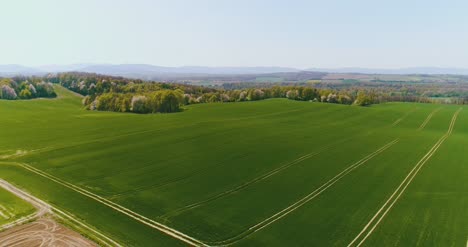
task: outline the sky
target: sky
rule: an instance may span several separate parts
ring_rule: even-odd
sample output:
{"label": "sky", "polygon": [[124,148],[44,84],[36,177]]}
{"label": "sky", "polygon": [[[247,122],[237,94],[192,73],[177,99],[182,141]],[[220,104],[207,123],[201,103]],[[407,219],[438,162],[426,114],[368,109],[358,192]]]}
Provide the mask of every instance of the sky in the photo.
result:
{"label": "sky", "polygon": [[280,66],[300,68],[340,68],[345,67],[390,68],[421,67],[428,66],[468,68],[468,1],[400,0],[328,0],[314,1],[286,0],[282,1],[266,0],[100,0],[1,0],[0,5],[0,64],[20,64],[30,66],[57,64],[61,65],[78,63],[149,64],[164,66]]}

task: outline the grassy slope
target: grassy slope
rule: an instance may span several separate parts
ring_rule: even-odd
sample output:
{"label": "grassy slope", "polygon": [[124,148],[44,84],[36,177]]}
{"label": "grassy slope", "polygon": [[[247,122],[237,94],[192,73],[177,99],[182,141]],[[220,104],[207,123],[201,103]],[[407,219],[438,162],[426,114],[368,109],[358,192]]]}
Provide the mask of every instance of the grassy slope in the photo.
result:
{"label": "grassy slope", "polygon": [[[0,154],[22,150],[36,150],[17,159],[99,194],[145,215],[165,223],[202,240],[216,241],[235,236],[245,229],[274,214],[312,191],[342,170],[396,138],[400,141],[345,177],[321,195],[289,215],[243,240],[238,244],[253,245],[284,245],[290,243],[297,245],[346,245],[362,228],[415,164],[445,132],[456,106],[443,106],[422,131],[416,131],[429,113],[439,106],[418,104],[387,104],[366,108],[283,100],[273,100],[228,104],[211,104],[190,106],[185,112],[176,114],[141,115],[86,111],[81,109],[80,99],[63,89],[58,88],[61,97],[57,100],[5,101],[0,102],[1,125]],[[174,245],[178,242],[67,189],[12,166],[0,166],[0,176],[62,208],[68,210],[116,239],[132,245],[148,245],[156,241],[161,245]],[[394,207],[395,214],[409,215],[406,222],[418,224],[417,208],[398,206],[405,202],[409,205],[425,205],[427,214],[435,215],[428,221],[448,220],[452,228],[461,227],[458,233],[440,230],[445,226],[439,224],[419,231],[406,229],[401,240],[387,233],[400,223],[384,222],[368,243],[379,243],[384,235],[385,244],[404,243],[441,243],[447,239],[457,243],[464,240],[466,221],[431,213],[438,210],[431,204],[405,198]],[[453,151],[463,140],[457,123],[454,135],[448,139],[428,166],[439,166],[455,180],[445,181],[447,189],[454,188],[468,169],[460,165],[447,168],[446,164],[456,153],[461,161],[464,155]],[[267,178],[189,210],[179,211],[185,206],[203,201],[240,186],[307,154],[315,154]],[[407,191],[426,189],[431,188],[432,176],[439,175],[441,168],[424,169]],[[466,205],[466,194],[460,194],[450,201],[458,205]],[[454,215],[466,213],[463,209],[446,208],[447,214]],[[434,200],[434,193],[426,193],[426,200]],[[414,242],[414,234],[421,235],[419,242]],[[462,113],[459,122],[468,121]],[[429,234],[438,229],[438,235]]]}
{"label": "grassy slope", "polygon": [[466,147],[468,143],[468,128],[466,124],[468,120],[468,111],[462,111],[457,122],[454,133],[420,172],[413,184],[402,197],[399,202],[387,217],[383,220],[382,224],[367,242],[367,246],[374,246],[378,244],[408,246],[465,246],[468,235],[468,185],[466,181],[468,177],[468,167],[466,161]]}

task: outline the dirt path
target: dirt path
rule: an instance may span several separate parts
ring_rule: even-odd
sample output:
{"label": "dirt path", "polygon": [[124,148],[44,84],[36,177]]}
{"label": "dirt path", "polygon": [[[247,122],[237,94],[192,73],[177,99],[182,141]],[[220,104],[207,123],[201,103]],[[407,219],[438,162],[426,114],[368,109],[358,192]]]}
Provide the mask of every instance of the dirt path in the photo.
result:
{"label": "dirt path", "polygon": [[323,184],[315,190],[306,196],[297,201],[286,208],[267,218],[237,235],[231,238],[221,241],[208,243],[217,246],[223,246],[232,245],[239,241],[256,232],[262,229],[284,217],[296,210],[316,197],[340,180],[352,171],[356,169],[361,166],[374,157],[383,152],[398,142],[398,139],[397,139],[390,142],[353,164],[349,166],[345,169]]}
{"label": "dirt path", "polygon": [[0,233],[0,247],[15,246],[41,247],[43,246],[66,247],[93,247],[97,245],[73,231],[58,224],[51,219],[43,218],[34,222],[16,227]]}
{"label": "dirt path", "polygon": [[[19,166],[36,174],[41,176],[81,194],[94,200],[139,222],[148,226],[152,228],[160,231],[170,236],[180,240],[190,245],[195,246],[206,246],[206,244],[201,241],[191,237],[165,225],[148,218],[133,211],[109,200],[84,189],[80,187],[60,179],[42,171],[26,164],[22,163],[16,163],[12,162],[11,164],[15,164]],[[54,212],[60,212],[65,215],[65,213],[54,208]],[[68,215],[67,218],[72,219],[74,218]],[[106,236],[100,234],[102,238]],[[109,241],[111,239],[106,237]]]}
{"label": "dirt path", "polygon": [[401,183],[387,200],[362,230],[351,242],[347,247],[356,246],[361,246],[377,227],[382,220],[388,213],[404,192],[411,183],[420,170],[435,153],[444,142],[452,133],[456,120],[458,115],[461,110],[461,108],[455,112],[451,120],[451,122],[447,131],[435,144],[422,158],[413,168],[404,179]]}
{"label": "dirt path", "polygon": [[12,227],[14,227],[25,223],[32,220],[42,217],[46,215],[53,215],[57,217],[67,221],[73,223],[77,229],[85,231],[101,243],[106,246],[122,246],[110,238],[99,232],[95,230],[89,226],[77,220],[71,215],[59,209],[54,207],[39,199],[31,195],[26,192],[19,189],[2,179],[0,179],[0,187],[1,187],[28,202],[38,209],[37,212],[5,225],[1,226],[1,231],[10,228],[17,229]]}
{"label": "dirt path", "polygon": [[34,206],[37,210],[36,212],[30,215],[21,218],[17,220],[7,224],[0,226],[0,230],[4,230],[24,223],[29,221],[40,217],[52,212],[50,206],[43,202],[18,189],[4,180],[0,179],[0,187],[1,187]]}

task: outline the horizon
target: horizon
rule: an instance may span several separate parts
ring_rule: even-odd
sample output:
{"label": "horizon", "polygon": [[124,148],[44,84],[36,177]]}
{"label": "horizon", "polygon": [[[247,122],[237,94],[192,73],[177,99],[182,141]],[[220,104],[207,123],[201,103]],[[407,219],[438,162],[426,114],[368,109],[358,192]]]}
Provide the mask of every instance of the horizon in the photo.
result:
{"label": "horizon", "polygon": [[[195,2],[185,1],[130,1],[126,0],[112,1],[64,1],[52,0],[38,1],[24,0],[12,2],[1,2],[0,7],[5,11],[0,18],[4,32],[9,35],[0,42],[0,64],[15,64],[31,67],[50,65],[95,64],[147,64],[166,67],[201,66],[214,67],[285,67],[302,69],[317,68],[335,68],[401,69],[417,67],[468,68],[468,62],[464,59],[468,54],[465,45],[468,41],[468,34],[462,32],[468,19],[464,12],[468,4],[459,0],[442,3],[434,1],[416,1],[409,3],[401,0],[384,3],[363,0],[351,3],[343,1],[298,1],[288,2],[250,1],[222,2],[205,0]],[[445,18],[433,18],[442,14]]]}
{"label": "horizon", "polygon": [[462,70],[467,69],[468,71],[468,67],[444,66],[422,66],[394,67],[367,67],[351,66],[329,67],[315,67],[311,66],[305,67],[300,68],[300,67],[273,65],[253,65],[249,66],[235,65],[226,65],[218,66],[202,65],[192,64],[176,66],[169,66],[157,64],[143,63],[89,63],[85,62],[83,63],[51,64],[27,65],[28,64],[9,63],[0,64],[0,66],[19,66],[29,68],[34,68],[39,69],[45,67],[58,66],[56,67],[77,66],[112,66],[131,65],[135,65],[173,68],[195,67],[208,68],[280,68],[302,70],[320,69],[329,70],[352,69],[387,70],[395,70],[418,69],[458,69]]}

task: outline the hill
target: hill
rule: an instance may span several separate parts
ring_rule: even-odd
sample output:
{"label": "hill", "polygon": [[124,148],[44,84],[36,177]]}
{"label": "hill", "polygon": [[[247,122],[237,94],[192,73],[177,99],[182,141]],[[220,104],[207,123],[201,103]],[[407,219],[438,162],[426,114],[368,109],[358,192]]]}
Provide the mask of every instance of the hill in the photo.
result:
{"label": "hill", "polygon": [[145,115],[87,111],[81,108],[80,98],[62,88],[57,88],[58,99],[18,101],[0,101],[1,125],[0,154],[11,154],[0,159],[0,177],[57,207],[125,246],[233,245],[238,246],[319,246],[344,245],[395,246],[436,245],[463,246],[466,242],[467,213],[466,209],[467,171],[465,164],[468,127],[468,109],[461,106],[406,103],[390,103],[367,107],[327,104],[276,99],[252,102],[203,104],[190,106],[182,113]]}

